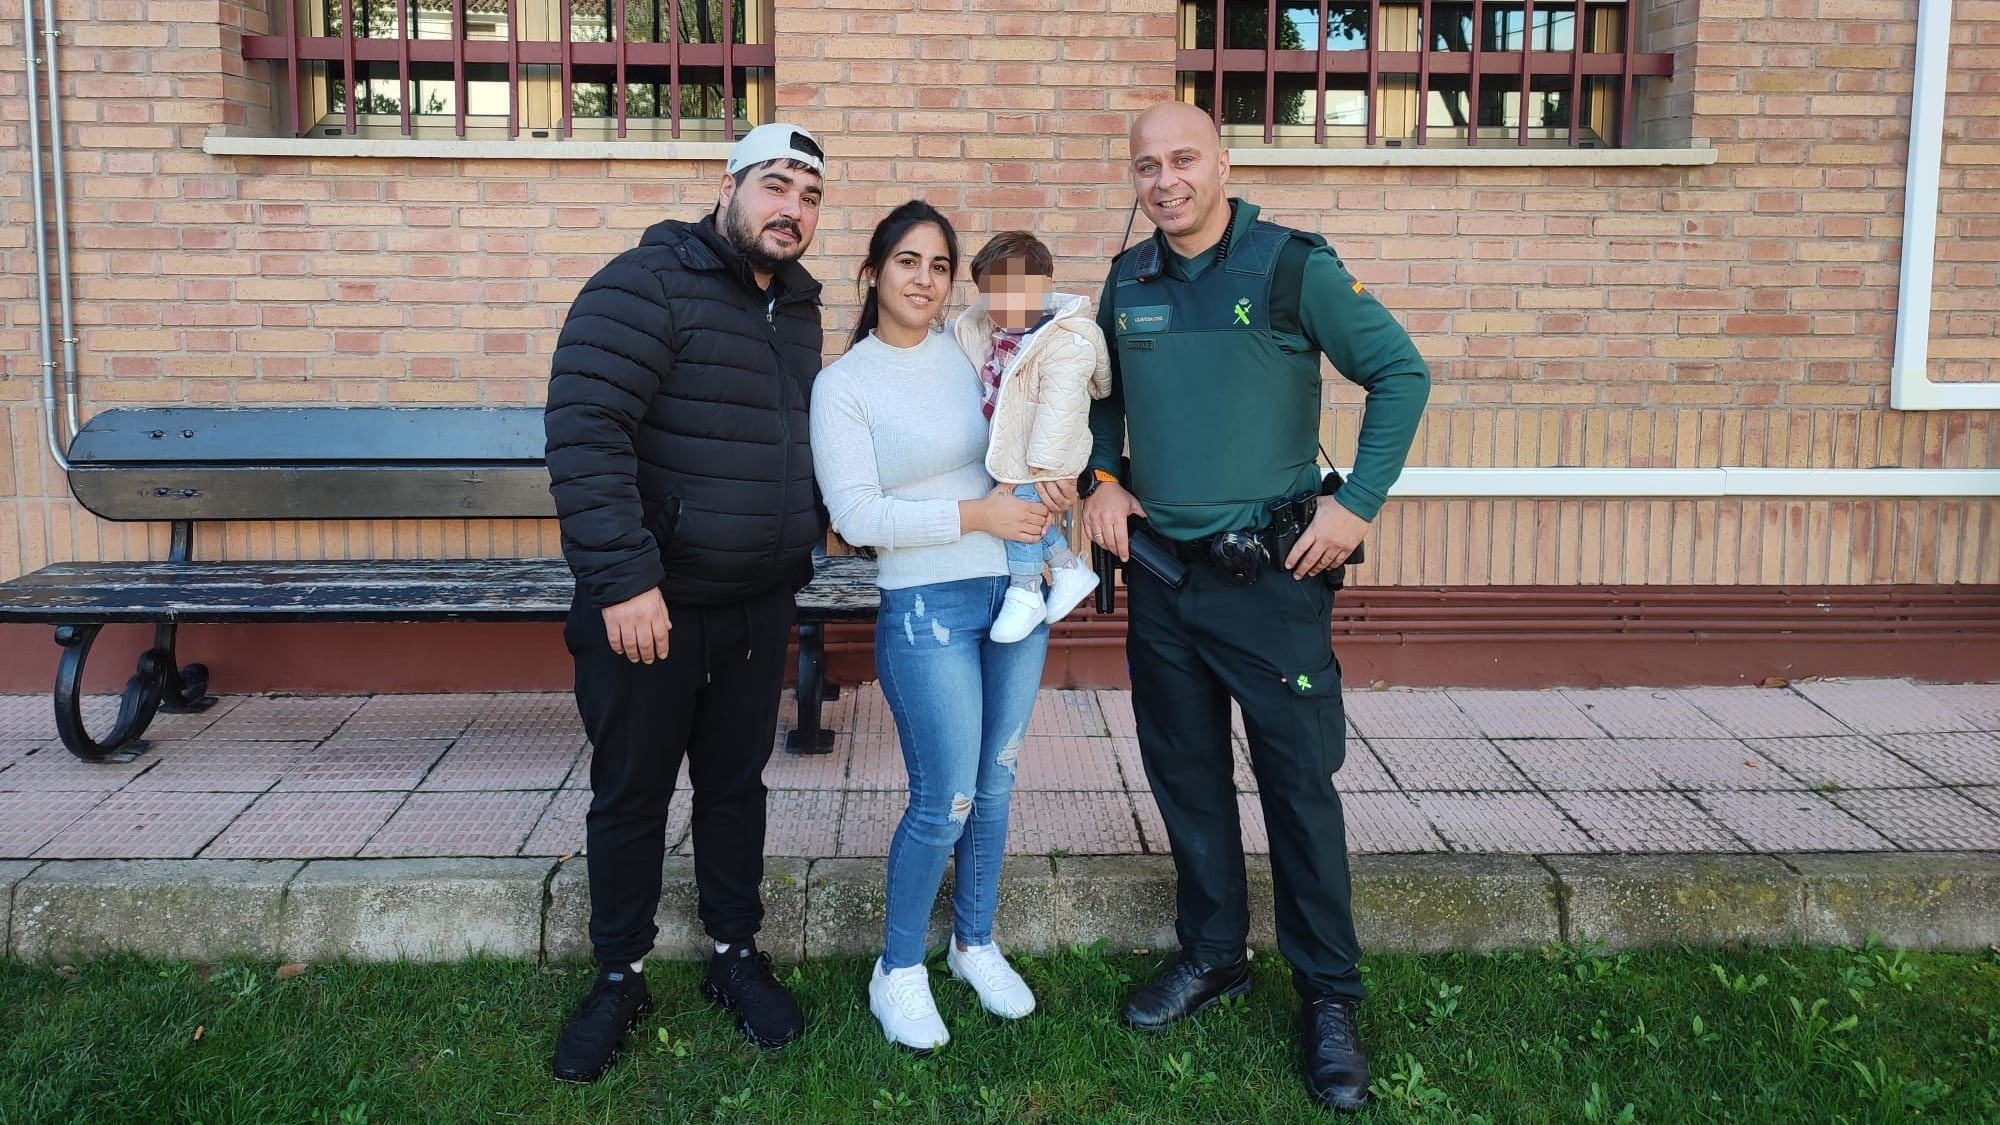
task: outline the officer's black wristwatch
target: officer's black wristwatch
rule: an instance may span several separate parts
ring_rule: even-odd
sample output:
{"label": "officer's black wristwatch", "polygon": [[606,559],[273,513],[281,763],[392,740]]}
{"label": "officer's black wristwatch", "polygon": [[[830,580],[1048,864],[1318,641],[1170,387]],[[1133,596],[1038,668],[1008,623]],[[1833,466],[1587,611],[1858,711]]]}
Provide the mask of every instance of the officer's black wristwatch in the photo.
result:
{"label": "officer's black wristwatch", "polygon": [[1099,469],[1087,468],[1077,477],[1078,498],[1089,498],[1101,483],[1108,481],[1116,481],[1117,477],[1107,471]]}

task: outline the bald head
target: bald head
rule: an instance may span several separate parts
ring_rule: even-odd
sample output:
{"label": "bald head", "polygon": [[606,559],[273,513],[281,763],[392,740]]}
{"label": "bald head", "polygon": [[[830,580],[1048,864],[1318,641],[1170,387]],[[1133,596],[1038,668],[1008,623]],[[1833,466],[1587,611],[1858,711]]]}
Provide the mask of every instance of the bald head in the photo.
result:
{"label": "bald head", "polygon": [[1130,131],[1131,151],[1135,154],[1140,151],[1142,133],[1149,138],[1154,134],[1166,132],[1175,135],[1194,135],[1205,139],[1212,151],[1221,149],[1219,134],[1209,114],[1190,103],[1174,99],[1157,103],[1141,113],[1134,121]]}
{"label": "bald head", "polygon": [[1228,227],[1229,213],[1225,191],[1229,168],[1227,155],[1211,116],[1191,104],[1177,100],[1161,102],[1147,109],[1134,121],[1129,138],[1131,180],[1140,205],[1176,253],[1192,257],[1219,243]]}

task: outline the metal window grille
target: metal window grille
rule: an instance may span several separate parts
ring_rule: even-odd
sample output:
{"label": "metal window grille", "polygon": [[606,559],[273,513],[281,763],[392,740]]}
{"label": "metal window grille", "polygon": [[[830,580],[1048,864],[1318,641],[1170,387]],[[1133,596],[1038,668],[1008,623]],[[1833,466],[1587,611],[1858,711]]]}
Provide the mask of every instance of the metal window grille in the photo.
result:
{"label": "metal window grille", "polygon": [[678,139],[687,134],[728,139],[771,117],[774,54],[770,0],[276,0],[277,33],[244,37],[243,56],[273,63],[292,135],[434,135],[499,137],[660,136]]}
{"label": "metal window grille", "polygon": [[1636,79],[1671,77],[1673,55],[1637,51],[1637,3],[1624,0],[1369,0],[1365,3],[1322,0],[1181,0],[1178,61],[1180,97],[1210,112],[1230,143],[1335,145],[1418,145],[1613,146],[1633,143]]}

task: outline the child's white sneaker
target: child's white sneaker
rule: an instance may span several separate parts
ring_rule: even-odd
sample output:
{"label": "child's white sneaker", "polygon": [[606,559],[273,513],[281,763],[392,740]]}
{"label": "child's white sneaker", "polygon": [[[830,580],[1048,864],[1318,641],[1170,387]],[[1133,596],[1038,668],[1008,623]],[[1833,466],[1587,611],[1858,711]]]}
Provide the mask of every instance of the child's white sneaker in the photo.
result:
{"label": "child's white sneaker", "polygon": [[986,1011],[1003,1018],[1020,1019],[1035,1009],[1035,997],[1025,982],[1012,967],[995,944],[990,943],[961,950],[954,938],[949,944],[946,960],[952,976],[971,984]]}
{"label": "child's white sneaker", "polygon": [[870,1009],[880,1023],[888,1041],[915,1051],[925,1051],[944,1046],[949,1040],[949,1034],[935,1004],[929,985],[927,968],[921,963],[886,973],[878,957],[869,984]]}
{"label": "child's white sneaker", "polygon": [[1046,623],[1055,624],[1068,614],[1098,587],[1100,581],[1094,570],[1078,558],[1066,566],[1053,568],[1053,576],[1047,601]]}
{"label": "child's white sneaker", "polygon": [[1025,638],[1044,622],[1046,610],[1043,599],[1038,592],[1019,586],[1010,585],[1005,595],[1002,607],[990,630],[990,638],[997,643],[1015,643]]}

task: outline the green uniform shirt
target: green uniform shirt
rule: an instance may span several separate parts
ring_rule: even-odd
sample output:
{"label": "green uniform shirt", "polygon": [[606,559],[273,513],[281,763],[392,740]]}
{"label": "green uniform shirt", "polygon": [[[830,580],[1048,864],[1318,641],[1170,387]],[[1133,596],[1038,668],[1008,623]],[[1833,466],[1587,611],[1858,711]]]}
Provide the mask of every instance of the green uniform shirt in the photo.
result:
{"label": "green uniform shirt", "polygon": [[[1173,502],[1149,503],[1146,484],[1168,475],[1162,468],[1183,464],[1252,462],[1250,476],[1274,496],[1313,481],[1317,437],[1318,355],[1324,355],[1344,377],[1367,391],[1354,468],[1333,499],[1364,519],[1374,520],[1403,467],[1429,394],[1430,372],[1412,342],[1390,313],[1349,274],[1331,248],[1316,243],[1306,255],[1297,294],[1271,293],[1272,308],[1294,308],[1299,340],[1274,321],[1269,310],[1257,310],[1252,322],[1238,312],[1233,336],[1211,323],[1175,341],[1175,324],[1165,322],[1151,340],[1117,321],[1172,321],[1166,305],[1139,303],[1186,298],[1189,286],[1203,291],[1203,299],[1229,312],[1227,283],[1210,274],[1218,266],[1215,247],[1190,259],[1166,253],[1160,278],[1144,286],[1118,285],[1120,266],[1115,262],[1099,304],[1099,322],[1112,346],[1113,392],[1091,406],[1092,467],[1113,470],[1126,443],[1128,406],[1151,421],[1150,430],[1134,426],[1131,454],[1136,494],[1158,531],[1180,539],[1260,525],[1257,498],[1242,496],[1245,480],[1217,469],[1212,494],[1200,497],[1200,483],[1175,481]],[[1173,370],[1175,380],[1136,386],[1125,380],[1121,355]],[[1258,209],[1237,200],[1229,245],[1247,245]],[[1311,431],[1297,424],[1302,403],[1315,417]],[[1303,448],[1263,448],[1268,442]],[[1177,315],[1189,321],[1184,299]]]}

